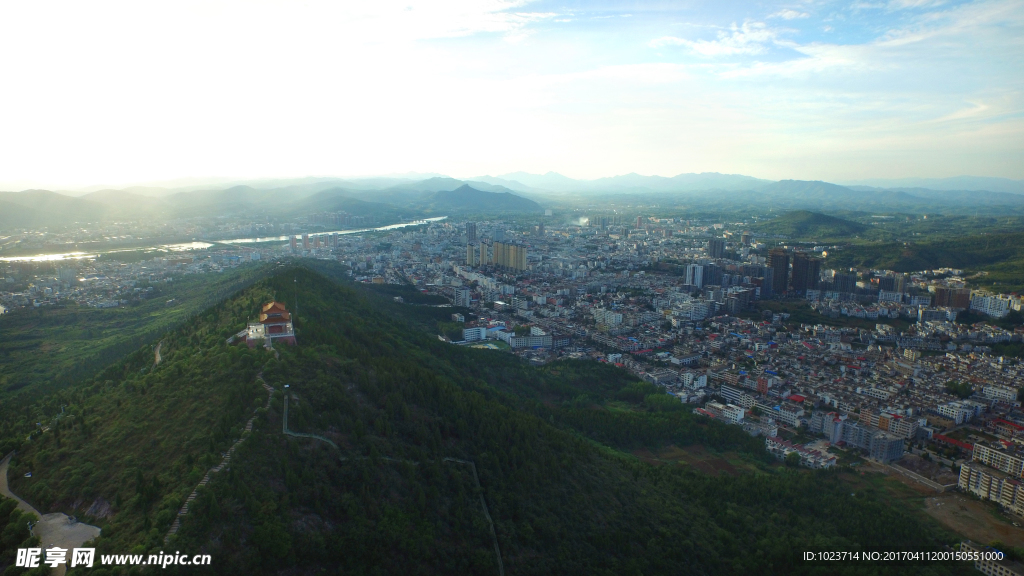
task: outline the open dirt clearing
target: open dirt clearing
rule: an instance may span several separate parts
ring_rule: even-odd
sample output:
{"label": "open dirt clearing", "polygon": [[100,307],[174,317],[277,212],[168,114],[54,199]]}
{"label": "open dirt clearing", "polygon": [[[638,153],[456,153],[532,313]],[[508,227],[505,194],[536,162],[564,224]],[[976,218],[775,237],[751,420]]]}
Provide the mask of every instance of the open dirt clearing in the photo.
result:
{"label": "open dirt clearing", "polygon": [[[40,538],[43,549],[55,546],[69,550],[67,558],[70,558],[70,550],[81,546],[85,543],[98,537],[101,531],[99,527],[77,522],[73,523],[67,515],[60,513],[42,514],[26,502],[11,492],[8,485],[7,475],[9,462],[13,452],[0,461],[0,494],[17,501],[19,510],[35,514],[40,519],[33,528],[33,534]],[[60,565],[51,572],[54,576],[63,576],[66,571],[66,565]]]}

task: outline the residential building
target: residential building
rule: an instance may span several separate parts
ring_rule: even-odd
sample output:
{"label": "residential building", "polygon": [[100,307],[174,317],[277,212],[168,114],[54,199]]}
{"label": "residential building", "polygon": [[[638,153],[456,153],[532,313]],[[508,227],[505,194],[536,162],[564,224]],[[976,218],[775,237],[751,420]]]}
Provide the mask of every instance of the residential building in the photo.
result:
{"label": "residential building", "polygon": [[518,271],[525,271],[527,267],[526,263],[527,257],[527,248],[521,245],[496,241],[493,245],[493,264],[497,266]]}
{"label": "residential building", "polygon": [[455,295],[454,302],[455,306],[470,307],[472,302],[472,291],[466,287],[459,287],[455,289]]}
{"label": "residential building", "polygon": [[784,248],[775,248],[769,251],[769,264],[773,271],[772,293],[780,295],[786,292],[788,288],[789,270],[789,254]]}
{"label": "residential building", "polygon": [[1008,474],[1016,478],[1024,477],[1024,457],[1013,450],[1012,445],[1007,443],[987,444],[978,442],[974,445],[973,456],[973,461],[980,463]]}
{"label": "residential building", "polygon": [[799,293],[804,293],[808,290],[817,289],[819,280],[821,259],[813,256],[805,252],[795,252],[793,258],[792,285],[792,289]]}
{"label": "residential building", "polygon": [[1002,560],[994,559],[999,551],[993,548],[974,543],[968,540],[961,543],[960,550],[962,552],[972,553],[976,559],[973,564],[976,569],[987,576],[1024,576],[1024,566],[1019,562],[1010,561],[1007,557]]}
{"label": "residential building", "polygon": [[799,455],[801,465],[813,468],[829,468],[835,466],[837,458],[834,456],[809,449],[801,445],[794,444],[786,440],[773,436],[766,436],[766,450],[778,459],[783,461],[790,453],[795,453]]}
{"label": "residential building", "polygon": [[725,257],[725,253],[726,243],[724,239],[718,238],[713,238],[708,241],[708,257],[715,259],[720,259]]}
{"label": "residential building", "polygon": [[1010,311],[1011,299],[993,295],[987,295],[976,291],[971,297],[970,309],[991,316],[999,318],[1007,315]]}

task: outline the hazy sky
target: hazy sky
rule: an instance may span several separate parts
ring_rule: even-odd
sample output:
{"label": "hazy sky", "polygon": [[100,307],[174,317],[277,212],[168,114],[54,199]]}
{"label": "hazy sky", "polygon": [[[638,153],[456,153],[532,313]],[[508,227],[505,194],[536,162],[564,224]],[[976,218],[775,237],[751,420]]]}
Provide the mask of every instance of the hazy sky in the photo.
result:
{"label": "hazy sky", "polygon": [[468,0],[438,1],[91,1],[0,0],[0,181],[4,186],[118,184],[194,176],[274,177],[434,171],[461,177],[525,170],[589,178],[632,172],[666,175],[707,170],[760,177],[839,180],[874,177],[979,175],[1024,178],[1024,8],[1022,0],[943,1],[933,0],[755,2],[533,1]]}

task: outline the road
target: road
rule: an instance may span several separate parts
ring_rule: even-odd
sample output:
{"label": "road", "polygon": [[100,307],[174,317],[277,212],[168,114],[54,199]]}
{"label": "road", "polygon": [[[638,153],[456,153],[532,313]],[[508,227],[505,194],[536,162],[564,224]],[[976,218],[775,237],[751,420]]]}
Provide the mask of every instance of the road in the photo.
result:
{"label": "road", "polygon": [[[7,478],[9,462],[14,454],[13,452],[5,457],[0,463],[0,494],[17,501],[20,510],[34,514],[40,519],[33,528],[33,534],[40,538],[43,549],[55,546],[69,550],[67,557],[70,561],[72,550],[100,536],[101,528],[78,522],[72,523],[69,517],[62,513],[42,514],[26,502],[10,491]],[[53,576],[64,576],[67,567],[65,563],[50,571]]]}

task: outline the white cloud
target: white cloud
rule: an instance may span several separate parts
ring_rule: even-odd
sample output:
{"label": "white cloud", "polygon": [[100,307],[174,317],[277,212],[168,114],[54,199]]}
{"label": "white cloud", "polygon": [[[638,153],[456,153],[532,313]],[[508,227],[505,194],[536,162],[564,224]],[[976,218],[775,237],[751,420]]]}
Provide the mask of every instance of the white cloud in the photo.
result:
{"label": "white cloud", "polygon": [[887,8],[894,9],[927,8],[936,7],[947,3],[946,0],[890,0]]}
{"label": "white cloud", "polygon": [[728,32],[720,31],[716,40],[691,40],[683,38],[669,36],[656,39],[649,42],[649,46],[656,48],[667,46],[686,46],[696,53],[707,56],[735,55],[740,54],[760,54],[766,51],[769,43],[774,42],[778,36],[777,32],[760,22],[746,21],[739,27],[733,24]]}
{"label": "white cloud", "polygon": [[787,20],[791,20],[799,18],[807,18],[811,15],[806,12],[801,12],[796,10],[790,9],[783,9],[779,11],[770,15],[769,18],[781,18]]}
{"label": "white cloud", "polygon": [[983,103],[972,103],[973,105],[969,108],[965,108],[946,115],[936,119],[933,121],[938,123],[958,120],[973,119],[983,115],[991,109],[991,106]]}

